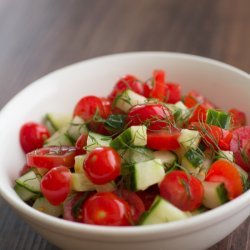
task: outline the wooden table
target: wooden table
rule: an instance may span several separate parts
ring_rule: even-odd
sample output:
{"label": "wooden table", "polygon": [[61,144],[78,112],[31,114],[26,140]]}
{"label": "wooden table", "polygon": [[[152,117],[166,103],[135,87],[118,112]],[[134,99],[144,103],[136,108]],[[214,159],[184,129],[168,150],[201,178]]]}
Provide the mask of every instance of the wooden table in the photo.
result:
{"label": "wooden table", "polygon": [[[177,51],[205,56],[220,60],[250,72],[250,0],[187,0],[183,1],[171,0],[63,0],[1,0],[0,7],[0,109],[13,96],[32,81],[60,67],[89,58],[112,53],[131,51]],[[16,215],[4,201],[0,198],[0,249],[10,249],[14,250],[57,249],[38,235]],[[250,244],[248,240],[250,236],[250,221],[249,219],[236,230],[232,234],[209,250],[217,250],[232,249],[236,250],[250,249]]]}

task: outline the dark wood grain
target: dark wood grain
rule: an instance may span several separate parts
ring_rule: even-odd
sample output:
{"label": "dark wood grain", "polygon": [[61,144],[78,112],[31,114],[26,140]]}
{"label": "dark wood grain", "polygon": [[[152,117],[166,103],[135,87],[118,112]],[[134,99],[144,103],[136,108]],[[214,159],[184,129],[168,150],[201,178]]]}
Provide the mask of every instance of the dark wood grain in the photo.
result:
{"label": "dark wood grain", "polygon": [[[177,51],[205,56],[220,60],[250,72],[250,28],[250,0],[187,0],[183,1],[173,0],[45,0],[0,0],[0,109],[13,96],[32,81],[56,69],[78,61],[97,56],[118,52],[152,50],[163,51]],[[16,215],[8,205],[0,197],[0,249],[26,250],[45,249],[57,249],[38,235]],[[236,230],[232,234],[209,250],[221,250],[228,249],[239,250],[250,249],[249,239],[250,235],[250,221],[249,219]]]}

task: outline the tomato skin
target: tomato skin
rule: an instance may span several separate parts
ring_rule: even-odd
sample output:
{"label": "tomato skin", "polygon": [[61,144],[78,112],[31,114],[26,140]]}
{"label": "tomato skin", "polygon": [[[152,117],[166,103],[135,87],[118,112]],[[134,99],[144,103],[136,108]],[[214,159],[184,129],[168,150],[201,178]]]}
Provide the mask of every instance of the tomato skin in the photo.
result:
{"label": "tomato skin", "polygon": [[231,109],[227,112],[229,112],[231,116],[231,125],[232,129],[238,128],[246,125],[246,114],[243,112],[237,109]]}
{"label": "tomato skin", "polygon": [[179,148],[180,146],[179,142],[178,141],[178,137],[180,136],[180,132],[177,130],[173,131],[162,130],[158,131],[152,131],[154,132],[147,131],[147,147],[156,150],[174,150]]}
{"label": "tomato skin", "polygon": [[116,83],[116,84],[112,91],[109,95],[108,97],[112,102],[116,97],[116,96],[120,94],[126,90],[126,89],[130,89],[135,92],[141,95],[145,94],[144,93],[144,90],[143,85],[135,76],[131,75],[127,75],[123,77]]}
{"label": "tomato skin", "polygon": [[190,91],[184,98],[184,104],[189,108],[191,108],[197,105],[198,104],[202,104],[206,106],[204,107],[211,108],[215,108],[215,105],[209,101],[203,96],[197,92],[195,91]]}
{"label": "tomato skin", "polygon": [[56,206],[61,204],[67,197],[70,192],[71,180],[71,173],[70,171],[67,167],[61,166],[53,168],[49,171],[42,177],[41,182],[41,191],[45,197],[51,204]]}
{"label": "tomato skin", "polygon": [[26,157],[27,165],[33,167],[50,169],[61,165],[65,166],[69,168],[73,166],[74,166],[74,158],[76,154],[76,150],[75,147],[67,146],[49,146],[51,147],[46,147],[35,150],[27,154]]}
{"label": "tomato skin", "polygon": [[165,98],[167,103],[174,104],[181,100],[181,88],[180,84],[172,83],[166,83],[165,90]]}
{"label": "tomato skin", "polygon": [[20,130],[19,137],[21,146],[24,152],[27,153],[32,151],[38,148],[41,148],[43,145],[46,139],[50,138],[50,134],[47,128],[44,126],[40,124],[33,122],[28,122],[23,125]]}
{"label": "tomato skin", "polygon": [[85,154],[86,152],[87,151],[83,148],[87,145],[88,132],[81,134],[79,138],[77,140],[75,144],[76,152],[77,155]]}
{"label": "tomato skin", "polygon": [[145,208],[144,204],[142,200],[135,192],[131,192],[127,190],[123,189],[121,192],[121,197],[129,204],[131,212],[131,218],[134,223],[137,223],[142,213],[145,212]]}
{"label": "tomato skin", "polygon": [[89,224],[101,225],[110,226],[127,226],[132,224],[130,223],[131,219],[130,206],[122,199],[113,193],[105,192],[107,193],[98,193],[93,195],[84,203],[83,208],[83,222]]}
{"label": "tomato skin", "polygon": [[160,195],[167,200],[180,209],[184,211],[193,211],[199,207],[202,203],[203,196],[204,194],[204,190],[202,184],[198,179],[193,176],[189,175],[182,171],[178,170],[175,170],[168,173],[160,184],[159,186],[160,190]]}
{"label": "tomato skin", "polygon": [[240,174],[239,173],[232,163],[224,159],[219,159],[212,164],[208,171],[206,176],[205,181],[212,182],[223,182],[228,192],[229,199],[231,200],[243,193],[243,185]]}
{"label": "tomato skin", "polygon": [[149,95],[151,98],[155,98],[159,100],[159,101],[163,101],[165,97],[166,88],[165,83],[165,72],[162,70],[155,70],[153,74],[154,81],[153,79],[153,85],[152,90],[151,90]]}
{"label": "tomato skin", "polygon": [[138,105],[132,108],[129,112],[127,118],[127,124],[130,126],[138,125],[142,125],[143,124],[147,126],[148,130],[158,130],[162,129],[167,128],[173,124],[174,124],[174,118],[169,109],[161,104],[151,104],[153,103],[149,104]]}
{"label": "tomato skin", "polygon": [[113,180],[120,175],[121,167],[121,159],[119,155],[113,148],[109,147],[99,147],[97,148],[96,148],[88,154],[85,160],[85,164],[84,167],[87,175],[91,181],[95,184],[99,184],[99,185],[107,183]]}
{"label": "tomato skin", "polygon": [[233,132],[232,130],[233,137],[230,144],[230,150],[233,151],[236,164],[237,164],[245,170],[245,171],[250,172],[250,149],[249,151],[250,145],[250,126],[245,126],[234,130]]}
{"label": "tomato skin", "polygon": [[106,113],[108,108],[103,106],[103,102],[101,98],[94,96],[85,96],[79,100],[74,109],[73,116],[79,116],[86,122],[90,122],[96,114],[100,115],[103,118],[107,118],[108,114]]}
{"label": "tomato skin", "polygon": [[208,109],[205,105],[201,104],[197,106],[193,112],[191,117],[190,117],[188,121],[189,123],[196,122],[206,122],[207,110]]}

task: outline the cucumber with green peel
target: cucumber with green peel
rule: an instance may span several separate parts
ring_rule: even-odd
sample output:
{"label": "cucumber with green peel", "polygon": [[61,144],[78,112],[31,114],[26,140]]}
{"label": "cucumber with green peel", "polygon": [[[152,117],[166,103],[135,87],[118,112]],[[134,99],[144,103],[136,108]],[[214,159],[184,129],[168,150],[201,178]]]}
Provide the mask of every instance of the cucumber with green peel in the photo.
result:
{"label": "cucumber with green peel", "polygon": [[67,128],[62,128],[64,129],[59,130],[53,134],[50,138],[47,139],[44,145],[44,147],[53,146],[73,146],[73,142],[72,141],[67,134]]}
{"label": "cucumber with green peel", "polygon": [[203,156],[197,151],[191,148],[185,154],[181,162],[181,165],[191,173],[197,174],[198,173],[203,162]]}
{"label": "cucumber with green peel", "polygon": [[212,125],[214,125],[220,127],[224,129],[229,129],[231,119],[231,115],[228,112],[220,111],[213,109],[208,109],[206,113],[206,123]]}
{"label": "cucumber with green peel", "polygon": [[190,111],[185,105],[182,101],[180,101],[174,104],[174,105],[176,109],[176,112],[174,113],[174,117],[177,125],[180,127],[182,126],[185,121],[187,121],[187,120],[190,116],[191,112]]}
{"label": "cucumber with green peel", "polygon": [[36,199],[36,198],[40,196],[36,193],[30,191],[24,187],[16,183],[15,187],[14,188],[15,191],[18,195],[23,201],[27,201]]}
{"label": "cucumber with green peel", "polygon": [[143,97],[145,96],[140,95],[133,91],[129,89],[126,89],[121,95],[117,96],[116,100],[115,101],[115,107],[118,108],[126,113],[134,106],[141,104],[145,104],[147,102],[147,98]]}
{"label": "cucumber with green peel", "polygon": [[16,178],[16,183],[30,191],[34,193],[40,194],[41,193],[40,186],[41,176],[36,174],[33,170],[31,170],[29,171],[17,179]]}
{"label": "cucumber with green peel", "polygon": [[191,149],[191,148],[196,150],[198,148],[201,138],[201,136],[199,132],[194,130],[184,129],[182,129],[180,133],[180,136],[178,137],[178,141],[183,148],[187,149]]}
{"label": "cucumber with green peel", "polygon": [[244,191],[248,190],[250,187],[249,176],[247,172],[239,166],[236,164],[234,164],[235,167],[239,173],[240,174],[243,185]]}
{"label": "cucumber with green peel", "polygon": [[39,211],[55,217],[60,217],[63,213],[63,205],[55,206],[50,203],[49,203],[47,199],[43,197],[39,197],[41,198],[36,199],[32,207],[37,210]]}
{"label": "cucumber with green peel", "polygon": [[74,169],[75,173],[80,173],[84,172],[83,166],[84,164],[85,159],[87,155],[77,155],[76,157],[75,155]]}
{"label": "cucumber with green peel", "polygon": [[147,148],[143,147],[136,147],[132,148],[122,149],[118,150],[118,152],[121,157],[123,165],[124,164],[132,164],[140,162],[142,162],[154,159],[154,152],[151,150]]}
{"label": "cucumber with green peel", "polygon": [[196,175],[196,176],[200,181],[204,181],[208,170],[210,167],[212,163],[212,160],[209,158],[205,157],[203,160],[203,162],[200,168],[199,167],[199,171]]}
{"label": "cucumber with green peel", "polygon": [[131,165],[129,169],[130,173],[129,185],[131,190],[133,191],[144,190],[153,185],[161,182],[165,175],[164,166],[161,161],[162,160],[156,159],[148,161],[144,162],[141,162]]}
{"label": "cucumber with green peel", "polygon": [[227,191],[223,183],[219,182],[204,182],[206,181],[202,182],[202,183],[204,190],[203,202],[202,202],[204,206],[211,209],[219,206],[225,203],[229,200]]}
{"label": "cucumber with green peel", "polygon": [[109,136],[107,136],[100,134],[99,134],[89,131],[87,139],[87,146],[86,144],[85,150],[90,151],[98,147],[109,147],[112,140],[113,139]]}
{"label": "cucumber with green peel", "polygon": [[174,153],[170,151],[165,150],[161,150],[159,151],[154,151],[153,154],[155,158],[156,159],[160,159],[163,164],[168,168],[170,168],[178,159],[177,160],[177,155]]}
{"label": "cucumber with green peel", "polygon": [[147,130],[146,126],[142,125],[140,126],[132,126],[127,129],[122,133],[115,138],[115,139],[111,141],[110,146],[114,148],[115,149],[122,149],[132,147],[139,147],[146,146],[147,142]]}
{"label": "cucumber with green peel", "polygon": [[67,127],[67,129],[66,133],[69,138],[74,142],[79,138],[81,134],[85,133],[86,134],[88,129],[87,129],[86,125],[84,121],[81,117],[77,116],[75,116],[70,122]]}
{"label": "cucumber with green peel", "polygon": [[190,213],[187,213],[182,211],[161,197],[157,196],[154,201],[149,210],[142,215],[139,221],[140,226],[141,225],[146,225],[157,224],[174,221],[185,219],[189,217],[190,217]]}

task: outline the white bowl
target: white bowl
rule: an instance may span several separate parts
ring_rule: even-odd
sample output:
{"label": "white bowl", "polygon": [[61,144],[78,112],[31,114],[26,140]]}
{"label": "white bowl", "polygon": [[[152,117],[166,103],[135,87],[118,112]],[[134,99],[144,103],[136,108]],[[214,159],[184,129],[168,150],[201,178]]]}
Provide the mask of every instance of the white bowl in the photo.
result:
{"label": "white bowl", "polygon": [[219,106],[225,108],[236,107],[250,114],[250,78],[248,74],[231,66],[212,60],[196,56],[174,53],[152,52],[144,52],[142,53],[130,53],[107,56],[78,63],[55,72],[46,76],[27,87],[11,100],[3,109],[0,116],[0,129],[1,133],[0,148],[0,192],[3,197],[31,226],[45,238],[59,247],[65,249],[80,249],[97,250],[101,249],[114,250],[126,250],[135,249],[140,250],[165,249],[204,249],[209,247],[222,239],[230,233],[248,217],[250,210],[250,190],[236,199],[216,209],[186,220],[156,225],[137,227],[107,227],[79,224],[52,217],[34,210],[19,199],[12,187],[15,179],[24,162],[24,156],[20,149],[18,137],[19,129],[24,122],[32,120],[39,121],[44,113],[56,111],[71,112],[78,99],[84,95],[93,94],[104,96],[109,93],[113,85],[119,77],[129,73],[133,74],[142,79],[147,79],[154,69],[166,69],[168,80],[178,82],[182,84],[184,92],[194,89],[202,93]]}

